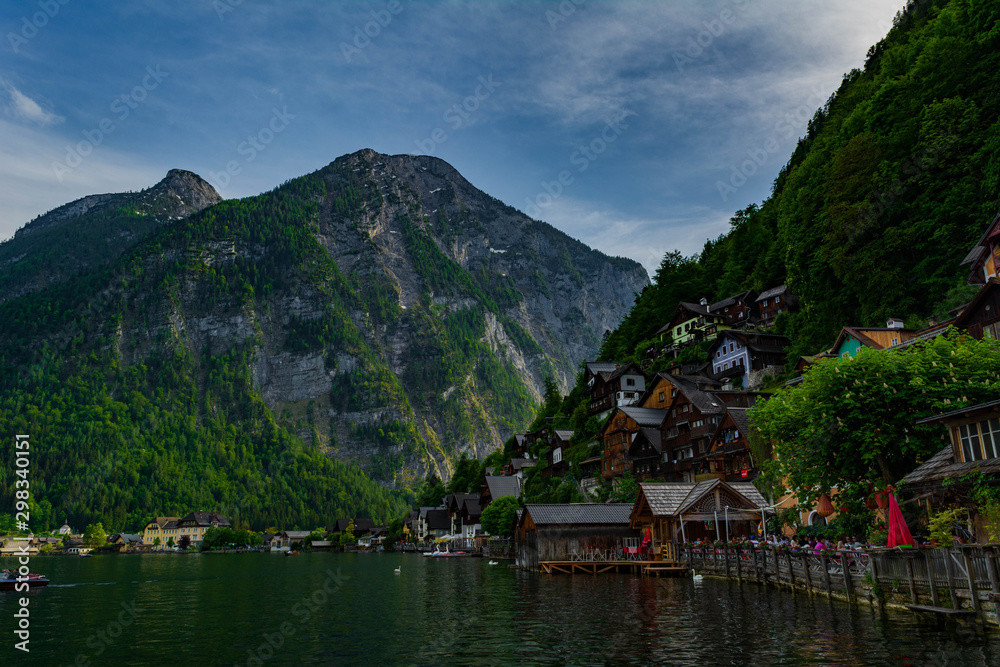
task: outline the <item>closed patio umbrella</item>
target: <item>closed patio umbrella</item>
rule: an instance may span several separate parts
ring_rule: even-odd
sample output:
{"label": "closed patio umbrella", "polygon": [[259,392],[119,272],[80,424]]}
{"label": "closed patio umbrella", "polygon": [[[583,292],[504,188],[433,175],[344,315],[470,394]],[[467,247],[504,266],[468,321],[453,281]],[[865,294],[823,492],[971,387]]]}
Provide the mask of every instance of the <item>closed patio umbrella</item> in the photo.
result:
{"label": "closed patio umbrella", "polygon": [[888,547],[892,548],[899,546],[913,546],[914,542],[912,536],[904,519],[900,508],[893,494],[889,492],[888,497],[888,508],[889,512],[888,529]]}

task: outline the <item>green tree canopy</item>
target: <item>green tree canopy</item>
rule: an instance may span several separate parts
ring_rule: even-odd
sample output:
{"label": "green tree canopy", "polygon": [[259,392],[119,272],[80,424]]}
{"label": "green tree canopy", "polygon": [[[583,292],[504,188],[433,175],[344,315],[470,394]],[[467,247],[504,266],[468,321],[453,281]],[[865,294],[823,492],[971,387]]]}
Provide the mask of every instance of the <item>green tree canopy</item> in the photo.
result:
{"label": "green tree canopy", "polygon": [[519,500],[512,496],[505,496],[494,501],[482,511],[481,524],[486,532],[493,536],[508,537],[512,535],[516,518],[516,511],[520,506]]}
{"label": "green tree canopy", "polygon": [[88,525],[85,530],[83,536],[83,540],[85,545],[93,547],[103,546],[107,540],[107,535],[101,522],[96,522],[98,523]]}
{"label": "green tree canopy", "polygon": [[902,348],[877,351],[865,349],[855,358],[825,360],[809,369],[801,383],[776,395],[753,410],[750,418],[758,436],[773,447],[773,457],[760,463],[770,480],[780,480],[803,502],[811,501],[835,486],[854,499],[868,493],[869,482],[879,487],[894,483],[947,444],[942,426],[919,426],[914,423],[922,418],[996,399],[1000,385],[1000,342],[990,339],[978,341],[961,332],[953,331],[927,342]]}

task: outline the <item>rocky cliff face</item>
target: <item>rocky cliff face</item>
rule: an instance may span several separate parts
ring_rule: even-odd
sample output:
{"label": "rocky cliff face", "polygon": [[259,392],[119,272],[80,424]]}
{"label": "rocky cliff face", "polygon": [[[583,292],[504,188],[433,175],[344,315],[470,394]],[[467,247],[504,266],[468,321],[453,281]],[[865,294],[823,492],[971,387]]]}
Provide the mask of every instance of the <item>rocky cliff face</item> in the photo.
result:
{"label": "rocky cliff face", "polygon": [[[604,331],[616,327],[648,279],[640,264],[608,257],[478,191],[447,163],[432,157],[386,156],[364,149],[259,197],[211,205],[218,195],[194,175],[175,171],[157,187],[180,202],[169,218],[210,206],[138,244],[113,266],[110,279],[97,279],[88,303],[60,330],[44,332],[49,342],[70,350],[81,338],[114,353],[125,368],[173,349],[198,358],[206,370],[216,355],[247,354],[247,376],[281,425],[333,457],[357,464],[386,485],[407,484],[431,468],[447,479],[451,461],[463,450],[482,457],[529,421],[548,375],[567,388],[581,362],[595,354]],[[44,224],[68,226],[110,203],[89,198],[53,212]],[[206,411],[217,397],[205,396]]]}

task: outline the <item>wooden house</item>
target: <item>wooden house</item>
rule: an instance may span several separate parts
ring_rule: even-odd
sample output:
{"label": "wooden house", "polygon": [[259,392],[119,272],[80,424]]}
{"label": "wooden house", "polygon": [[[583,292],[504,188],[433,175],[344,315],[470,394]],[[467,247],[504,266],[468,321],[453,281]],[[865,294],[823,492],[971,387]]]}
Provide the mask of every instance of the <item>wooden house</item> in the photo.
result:
{"label": "wooden house", "polygon": [[608,364],[589,363],[585,366],[602,369],[590,375],[585,391],[588,401],[588,415],[603,419],[615,408],[634,404],[645,391],[645,376],[640,366],[634,363],[623,365],[615,364],[615,368],[607,370]]}
{"label": "wooden house", "polygon": [[997,278],[1000,271],[1000,214],[997,214],[987,227],[984,233],[962,261],[961,264],[970,266],[969,284],[976,285],[984,285],[992,278]]}
{"label": "wooden house", "polygon": [[792,312],[798,308],[798,297],[790,293],[786,285],[780,286],[766,290],[758,295],[756,299],[756,304],[761,326],[768,328],[773,326],[778,315],[784,312]]}
{"label": "wooden house", "polygon": [[686,346],[706,340],[711,340],[722,330],[731,328],[726,319],[725,315],[711,311],[707,299],[702,299],[700,303],[680,302],[676,307],[671,321],[656,332],[660,338],[666,345],[665,350],[676,355],[679,350]]}
{"label": "wooden house", "polygon": [[628,452],[634,435],[642,428],[659,428],[667,411],[636,407],[617,408],[602,430],[600,436],[603,445],[602,476],[608,479],[619,476],[628,469]]}
{"label": "wooden house", "polygon": [[693,459],[707,454],[713,437],[726,409],[726,403],[714,393],[700,389],[698,384],[675,376],[673,380],[678,391],[661,425],[664,459],[663,471],[669,479],[677,481],[694,481]]}
{"label": "wooden house", "polygon": [[708,310],[718,316],[722,316],[726,325],[733,327],[744,327],[759,319],[757,305],[757,292],[750,290],[710,305]]}
{"label": "wooden house", "polygon": [[749,447],[748,436],[750,426],[747,408],[728,407],[715,433],[710,450],[705,459],[707,466],[707,473],[728,482],[751,481],[757,477],[758,470],[754,463]]}
{"label": "wooden house", "polygon": [[[954,504],[966,506],[975,514],[977,504],[970,499],[971,476],[982,474],[987,484],[1000,484],[1000,399],[964,408],[917,421],[917,425],[932,425],[940,427],[949,444],[920,466],[903,478],[901,485],[904,490],[916,494],[923,506],[935,511],[943,506]],[[975,531],[983,543],[988,541],[982,520],[974,516]]]}
{"label": "wooden house", "polygon": [[564,456],[565,452],[574,433],[572,430],[566,430],[554,429],[552,435],[549,440],[549,448],[546,454],[546,461],[547,465],[543,471],[543,475],[548,476],[561,476],[565,474],[569,471],[569,466]]}
{"label": "wooden house", "polygon": [[515,533],[516,565],[524,569],[539,569],[541,561],[568,561],[578,554],[583,554],[589,549],[609,550],[618,547],[623,538],[635,538],[639,533],[629,525],[632,506],[625,503],[583,503],[579,504],[528,504],[519,517]]}
{"label": "wooden house", "polygon": [[722,381],[731,381],[746,390],[759,387],[764,377],[769,374],[779,374],[784,371],[786,360],[785,349],[790,341],[784,336],[766,333],[742,331],[727,331],[719,335],[708,353],[712,366],[714,376]]}
{"label": "wooden house", "polygon": [[511,496],[518,498],[521,494],[521,478],[514,476],[498,475],[487,475],[481,488],[480,497],[480,505],[484,510],[492,501],[502,497]]}
{"label": "wooden house", "polygon": [[656,483],[645,482],[640,484],[640,489],[630,515],[630,525],[641,533],[650,529],[655,544],[688,542],[704,538],[714,541],[730,538],[755,534],[763,516],[771,513],[764,498],[751,483],[734,482],[730,483],[717,478],[700,482]]}
{"label": "wooden house", "polygon": [[990,277],[976,295],[971,302],[966,305],[953,323],[958,328],[967,330],[973,338],[981,339],[987,336],[1000,340],[1000,278]]}
{"label": "wooden house", "polygon": [[902,321],[895,319],[889,319],[886,328],[844,327],[830,351],[834,355],[839,358],[856,357],[861,348],[880,350],[898,346],[912,338],[916,335],[916,331],[904,328]]}
{"label": "wooden house", "polygon": [[657,428],[641,428],[638,432],[632,435],[632,439],[627,453],[628,467],[639,480],[648,480],[661,476],[663,458],[662,451],[662,432]]}

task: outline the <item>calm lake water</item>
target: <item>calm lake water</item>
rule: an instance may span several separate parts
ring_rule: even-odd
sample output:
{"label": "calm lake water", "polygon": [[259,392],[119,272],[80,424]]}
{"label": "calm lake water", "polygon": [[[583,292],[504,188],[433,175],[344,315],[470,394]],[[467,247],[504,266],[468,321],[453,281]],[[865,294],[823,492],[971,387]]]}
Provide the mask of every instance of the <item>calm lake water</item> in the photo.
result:
{"label": "calm lake water", "polygon": [[[488,565],[484,559],[431,559],[408,554],[315,554],[290,558],[275,554],[102,556],[86,559],[63,557],[33,558],[33,570],[48,575],[54,584],[31,594],[31,655],[14,650],[12,630],[18,594],[0,592],[0,665],[53,665],[97,665],[336,665],[340,664],[553,665],[661,664],[666,665],[1000,665],[1000,634],[983,635],[905,613],[876,614],[866,608],[725,580],[651,579],[620,575],[547,577]],[[12,559],[2,559],[0,567],[11,567]]]}

